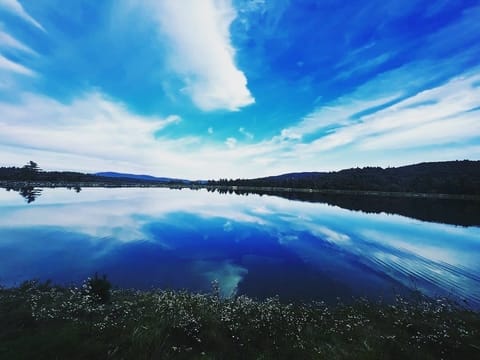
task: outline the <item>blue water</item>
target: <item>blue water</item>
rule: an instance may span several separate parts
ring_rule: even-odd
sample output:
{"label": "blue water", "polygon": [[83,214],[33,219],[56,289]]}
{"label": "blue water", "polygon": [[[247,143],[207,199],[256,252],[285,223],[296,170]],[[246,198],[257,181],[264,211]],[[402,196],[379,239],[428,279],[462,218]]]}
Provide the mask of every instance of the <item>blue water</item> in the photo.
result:
{"label": "blue water", "polygon": [[348,299],[353,296],[390,297],[416,289],[430,296],[447,295],[477,309],[480,305],[480,228],[425,222],[398,215],[369,214],[320,203],[299,202],[268,196],[209,193],[205,190],[172,190],[159,188],[117,189],[85,188],[79,193],[65,189],[45,189],[33,203],[27,203],[16,193],[0,189],[0,285],[11,286],[33,278],[65,284],[78,283],[95,273],[107,274],[112,283],[120,287],[147,289],[153,287],[209,291],[213,280],[219,281],[223,295],[244,294],[257,298],[279,295],[282,300],[311,299],[331,301],[337,298]]}

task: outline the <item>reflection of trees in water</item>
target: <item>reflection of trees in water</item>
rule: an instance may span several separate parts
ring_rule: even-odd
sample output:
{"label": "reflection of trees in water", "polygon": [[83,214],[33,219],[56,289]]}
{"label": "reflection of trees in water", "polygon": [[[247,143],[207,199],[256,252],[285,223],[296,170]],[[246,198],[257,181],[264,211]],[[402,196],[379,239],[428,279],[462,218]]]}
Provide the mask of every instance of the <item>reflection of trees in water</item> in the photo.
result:
{"label": "reflection of trees in water", "polygon": [[68,186],[70,187],[66,187],[68,188],[66,189],[73,190],[77,193],[81,192],[81,190],[82,190],[80,186],[76,186],[72,187]]}
{"label": "reflection of trees in water", "polygon": [[[41,196],[43,189],[41,188],[36,188],[32,186],[10,186],[5,188],[8,191],[15,191],[19,193],[26,201],[29,204],[33,202],[40,196]],[[80,186],[76,186],[74,187],[66,187],[70,190],[74,190],[77,193],[81,192],[81,190],[82,190]]]}
{"label": "reflection of trees in water", "polygon": [[208,191],[217,192],[221,194],[232,193],[239,195],[246,195],[251,194],[275,196],[297,201],[319,203],[323,203],[339,207],[350,210],[361,211],[367,213],[381,213],[396,214],[424,221],[466,226],[480,226],[480,201],[470,200],[403,197],[399,196],[398,197],[366,195],[334,194],[280,191],[261,191],[226,188],[209,188]]}
{"label": "reflection of trees in water", "polygon": [[23,186],[25,187],[15,188],[7,188],[7,191],[11,190],[19,192],[20,195],[25,199],[27,203],[31,203],[35,201],[41,194],[43,190],[39,188],[35,188],[32,186]]}

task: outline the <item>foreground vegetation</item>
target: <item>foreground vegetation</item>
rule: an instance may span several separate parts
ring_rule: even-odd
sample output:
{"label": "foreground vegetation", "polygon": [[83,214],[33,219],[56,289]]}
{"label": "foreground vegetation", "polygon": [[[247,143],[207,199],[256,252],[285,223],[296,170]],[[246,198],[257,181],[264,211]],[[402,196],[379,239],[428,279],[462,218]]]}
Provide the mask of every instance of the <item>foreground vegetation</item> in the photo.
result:
{"label": "foreground vegetation", "polygon": [[398,297],[393,305],[359,299],[348,305],[338,304],[332,308],[321,302],[302,304],[283,304],[278,298],[256,301],[243,296],[225,299],[220,297],[218,286],[214,283],[212,294],[197,294],[179,291],[154,291],[112,290],[106,279],[95,278],[87,280],[81,288],[53,286],[32,281],[15,288],[0,289],[0,359],[236,359],[471,359],[480,357],[480,314],[457,307],[445,299],[429,300],[419,295],[410,301]]}

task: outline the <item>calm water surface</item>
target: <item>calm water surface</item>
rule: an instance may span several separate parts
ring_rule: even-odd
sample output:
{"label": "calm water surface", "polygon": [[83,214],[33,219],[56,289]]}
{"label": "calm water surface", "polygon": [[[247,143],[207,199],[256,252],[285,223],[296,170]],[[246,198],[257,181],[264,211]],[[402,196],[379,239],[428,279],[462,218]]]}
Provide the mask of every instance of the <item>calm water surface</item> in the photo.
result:
{"label": "calm water surface", "polygon": [[87,188],[78,193],[65,189],[45,189],[35,202],[28,203],[16,192],[0,189],[0,285],[11,286],[28,279],[50,279],[58,283],[78,283],[94,273],[106,273],[116,286],[145,289],[155,287],[209,291],[213,280],[219,280],[223,295],[242,294],[262,298],[278,294],[282,300],[303,299],[319,299],[329,301],[338,297],[367,296],[391,298],[395,294],[417,289],[428,295],[449,295],[476,308],[480,308],[480,226],[457,226],[417,220],[398,215],[353,211],[326,204],[295,201],[269,196],[209,193],[205,190],[133,189],[113,189]]}

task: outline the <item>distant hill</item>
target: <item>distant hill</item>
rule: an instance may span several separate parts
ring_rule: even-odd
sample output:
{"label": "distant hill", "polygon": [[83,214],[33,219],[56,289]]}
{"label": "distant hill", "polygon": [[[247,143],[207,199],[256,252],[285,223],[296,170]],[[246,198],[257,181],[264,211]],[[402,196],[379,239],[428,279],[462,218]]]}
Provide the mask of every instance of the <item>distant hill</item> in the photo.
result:
{"label": "distant hill", "polygon": [[160,177],[156,177],[148,175],[142,175],[125,173],[109,172],[101,172],[93,174],[96,176],[119,179],[132,179],[137,180],[148,181],[168,183],[183,183],[187,184],[192,182],[189,180],[172,178]]}
{"label": "distant hill", "polygon": [[354,168],[331,172],[292,173],[253,179],[222,180],[210,182],[208,184],[262,187],[305,188],[324,190],[324,189],[343,190],[370,191],[395,192],[434,193],[480,195],[480,161],[462,160],[464,161],[453,161],[421,163],[407,166],[387,168],[376,167]]}
{"label": "distant hill", "polygon": [[320,177],[325,175],[329,173],[325,172],[296,172],[294,173],[288,173],[279,175],[271,176],[264,178],[265,179],[270,179],[274,181],[283,181],[300,180],[311,179]]}

